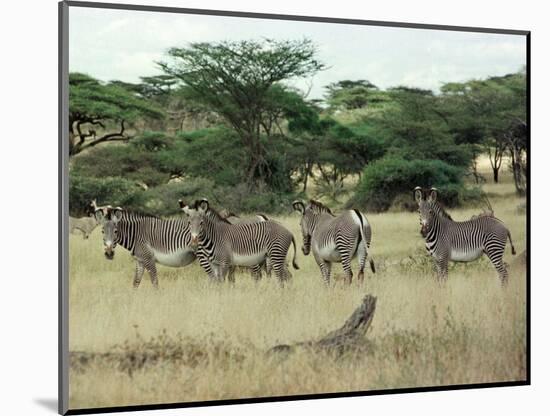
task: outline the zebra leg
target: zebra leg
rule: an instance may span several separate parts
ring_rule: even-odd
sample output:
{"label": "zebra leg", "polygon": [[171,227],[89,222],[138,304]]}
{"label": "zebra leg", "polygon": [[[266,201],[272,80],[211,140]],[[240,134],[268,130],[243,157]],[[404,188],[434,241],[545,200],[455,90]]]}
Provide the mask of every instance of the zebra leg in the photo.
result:
{"label": "zebra leg", "polygon": [[[231,265],[226,263],[221,263],[217,269],[218,271],[218,278],[220,282],[224,281],[226,276],[232,272],[233,272],[234,275],[234,266]],[[234,281],[234,276],[232,276],[227,278],[229,279],[227,280]]]}
{"label": "zebra leg", "polygon": [[504,246],[502,249],[498,248],[494,248],[486,253],[490,260],[493,265],[498,272],[502,287],[506,285],[508,281],[508,273],[506,265],[502,259],[504,252]]}
{"label": "zebra leg", "polygon": [[272,265],[273,269],[281,287],[284,287],[284,282],[286,279],[285,268],[284,261],[274,261]]}
{"label": "zebra leg", "polygon": [[209,278],[210,281],[214,281],[216,278],[215,273],[214,273],[212,264],[210,260],[204,251],[203,252],[202,246],[199,245],[196,252],[196,256],[201,267],[207,274]]}
{"label": "zebra leg", "polygon": [[216,263],[210,263],[211,269],[211,275],[209,274],[211,282],[218,283],[222,281],[223,280],[223,276],[221,272],[221,265],[220,265]]}
{"label": "zebra leg", "polygon": [[267,256],[263,265],[265,267],[266,277],[269,278],[271,277],[272,268],[271,259],[268,257]]}
{"label": "zebra leg", "polygon": [[144,266],[142,262],[138,260],[136,260],[136,269],[133,284],[133,286],[136,290],[139,286],[144,272]]}
{"label": "zebra leg", "polygon": [[353,275],[351,267],[351,261],[354,254],[354,250],[356,245],[354,240],[352,245],[351,242],[347,243],[343,236],[336,235],[336,248],[340,254],[342,267],[345,275],[345,280],[348,284],[352,284]]}
{"label": "zebra leg", "polygon": [[320,269],[324,283],[328,287],[330,286],[331,268],[332,263],[329,262],[322,259],[315,251],[313,252],[315,260],[317,263]]}
{"label": "zebra leg", "polygon": [[261,276],[261,271],[264,263],[258,265],[256,265],[251,268],[251,274],[254,280],[257,282],[260,280],[261,280],[262,274]]}
{"label": "zebra leg", "polygon": [[435,261],[438,277],[439,282],[442,283],[446,281],[448,276],[448,257],[446,256],[442,256],[438,258],[435,258]]}
{"label": "zebra leg", "polygon": [[362,240],[358,247],[358,255],[359,267],[358,280],[361,284],[364,280],[364,269],[367,257],[367,250],[366,246]]}
{"label": "zebra leg", "polygon": [[151,282],[154,288],[158,290],[158,282],[157,271],[156,266],[154,260],[150,263],[145,265],[150,275]]}
{"label": "zebra leg", "polygon": [[230,266],[229,268],[228,277],[228,281],[233,284],[234,282],[235,284],[235,274],[236,266]]}

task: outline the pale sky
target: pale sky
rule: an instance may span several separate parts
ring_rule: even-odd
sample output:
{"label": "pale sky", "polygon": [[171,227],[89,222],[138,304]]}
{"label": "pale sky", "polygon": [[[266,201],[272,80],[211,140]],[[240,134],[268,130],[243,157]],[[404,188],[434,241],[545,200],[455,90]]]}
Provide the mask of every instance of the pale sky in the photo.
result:
{"label": "pale sky", "polygon": [[177,14],[170,13],[82,8],[71,6],[69,10],[69,68],[71,72],[83,72],[104,81],[115,80],[138,82],[140,76],[148,76],[162,73],[154,62],[168,59],[166,52],[171,47],[185,47],[191,42],[215,42],[225,40],[243,40],[267,38],[282,39],[311,39],[318,48],[318,58],[329,67],[309,79],[289,83],[303,90],[311,86],[310,98],[322,98],[326,84],[346,79],[366,79],[381,88],[402,85],[437,90],[444,82],[459,82],[516,72],[526,64],[526,36],[428,30],[325,23]]}

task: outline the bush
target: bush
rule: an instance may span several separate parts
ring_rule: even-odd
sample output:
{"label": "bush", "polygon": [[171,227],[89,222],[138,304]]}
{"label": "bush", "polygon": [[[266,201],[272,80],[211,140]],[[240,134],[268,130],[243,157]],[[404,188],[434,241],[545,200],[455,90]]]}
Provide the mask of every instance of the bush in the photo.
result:
{"label": "bush", "polygon": [[83,177],[93,177],[97,178],[114,177],[122,177],[129,180],[140,182],[148,186],[154,186],[167,182],[169,178],[169,174],[160,170],[156,167],[155,154],[144,150],[139,145],[122,144],[124,145],[110,145],[91,150],[74,159],[71,171],[71,175],[77,175]]}
{"label": "bush", "polygon": [[210,201],[216,201],[216,195],[214,192],[215,185],[211,180],[204,178],[187,178],[176,182],[172,182],[149,189],[143,193],[143,205],[140,210],[156,215],[163,216],[176,215],[181,213],[178,202],[179,198],[189,202],[202,198],[206,198]]}
{"label": "bush", "polygon": [[71,172],[69,180],[69,210],[71,215],[76,216],[81,216],[86,215],[89,204],[91,200],[96,199],[98,204],[103,205],[111,204],[109,205],[138,209],[141,205],[143,190],[133,181],[117,177],[107,178],[83,177],[85,176],[76,175]]}
{"label": "bush", "polygon": [[132,139],[129,143],[132,146],[142,151],[153,152],[173,147],[174,143],[174,138],[165,134],[161,132],[153,132],[149,131],[143,133],[139,136]]}
{"label": "bush", "polygon": [[413,190],[416,186],[429,187],[433,186],[439,189],[439,199],[448,207],[456,206],[464,202],[481,196],[481,192],[475,189],[466,190],[462,181],[464,170],[439,160],[406,160],[396,156],[387,156],[370,164],[364,169],[361,181],[358,186],[355,194],[345,206],[352,207],[359,207],[374,211],[386,211],[394,204],[397,209],[417,209],[413,199]]}
{"label": "bush", "polygon": [[243,181],[245,172],[243,168],[246,164],[246,155],[235,134],[229,130],[222,128],[211,128],[209,129],[198,130],[188,133],[180,133],[176,138],[173,146],[159,151],[155,155],[155,162],[158,170],[188,177],[201,177],[209,179],[222,186],[233,186]]}
{"label": "bush", "polygon": [[266,191],[250,193],[245,184],[240,184],[234,187],[216,186],[212,180],[205,178],[186,178],[180,181],[154,187],[144,192],[140,201],[142,205],[138,210],[161,216],[168,216],[181,214],[177,200],[182,199],[187,202],[192,202],[198,199],[207,198],[213,207],[220,210],[224,209],[241,214],[263,213],[270,214],[290,211],[292,201],[297,197],[293,194],[282,194]]}

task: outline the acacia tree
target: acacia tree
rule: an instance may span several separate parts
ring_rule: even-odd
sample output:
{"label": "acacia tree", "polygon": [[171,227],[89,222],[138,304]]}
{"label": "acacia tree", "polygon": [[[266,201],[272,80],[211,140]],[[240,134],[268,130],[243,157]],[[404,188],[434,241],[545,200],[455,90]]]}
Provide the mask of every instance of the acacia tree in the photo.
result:
{"label": "acacia tree", "polygon": [[234,129],[247,151],[249,160],[246,169],[246,180],[249,187],[253,187],[257,179],[263,180],[266,175],[266,152],[262,142],[262,134],[269,136],[270,130],[265,126],[272,126],[274,121],[265,118],[272,113],[272,87],[279,82],[294,78],[309,76],[324,68],[323,64],[316,59],[316,49],[310,40],[284,41],[266,39],[262,41],[250,41],[207,43],[191,43],[187,48],[171,48],[167,54],[172,58],[170,62],[159,62],[160,67],[168,74],[181,80],[191,91],[194,99],[218,114]]}
{"label": "acacia tree", "polygon": [[87,149],[106,142],[118,141],[131,139],[126,132],[127,124],[133,122],[141,117],[162,118],[164,113],[153,104],[139,97],[132,91],[119,83],[104,84],[87,75],[79,73],[70,73],[69,78],[69,155],[73,156]]}
{"label": "acacia tree", "polygon": [[326,101],[330,108],[334,110],[340,109],[347,110],[357,109],[365,107],[369,104],[371,98],[376,96],[372,93],[378,91],[378,87],[366,80],[345,80],[332,83],[325,87],[327,90]]}

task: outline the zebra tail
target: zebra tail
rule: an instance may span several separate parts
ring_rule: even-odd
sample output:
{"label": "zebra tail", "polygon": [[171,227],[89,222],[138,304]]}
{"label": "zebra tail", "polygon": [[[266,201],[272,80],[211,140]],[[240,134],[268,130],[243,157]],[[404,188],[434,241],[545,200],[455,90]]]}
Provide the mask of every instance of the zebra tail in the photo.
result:
{"label": "zebra tail", "polygon": [[512,239],[510,231],[508,231],[508,237],[511,245],[512,255],[515,255],[516,253],[516,251],[512,241]]}
{"label": "zebra tail", "polygon": [[299,270],[299,267],[296,262],[296,256],[297,252],[295,240],[294,235],[292,235],[292,242],[294,249],[294,254],[292,262],[293,266],[295,270]]}
{"label": "zebra tail", "polygon": [[[367,251],[367,258],[368,256],[368,249],[370,244],[365,237],[364,228],[364,224],[362,214],[356,209],[352,210],[355,212],[359,219],[360,223],[360,234],[365,246],[365,248]],[[376,273],[374,262],[372,258],[369,258],[369,262],[372,273]]]}

